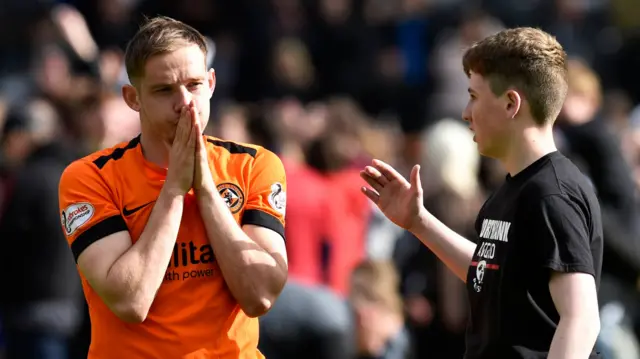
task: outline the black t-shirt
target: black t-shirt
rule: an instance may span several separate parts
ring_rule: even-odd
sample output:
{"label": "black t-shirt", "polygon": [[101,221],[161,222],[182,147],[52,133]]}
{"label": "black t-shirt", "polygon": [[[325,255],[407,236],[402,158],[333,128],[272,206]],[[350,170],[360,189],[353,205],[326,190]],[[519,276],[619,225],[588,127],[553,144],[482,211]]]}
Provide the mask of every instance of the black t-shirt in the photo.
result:
{"label": "black t-shirt", "polygon": [[[603,249],[603,233],[600,209],[595,192],[589,181],[571,161],[557,151],[543,157],[513,177],[507,176],[505,183],[489,198],[480,211],[476,222],[477,246],[466,278],[471,311],[466,337],[466,359],[531,359],[546,358],[560,317],[550,296],[549,283],[551,272],[583,272],[593,275],[599,286]],[[600,358],[594,351],[589,358]]]}

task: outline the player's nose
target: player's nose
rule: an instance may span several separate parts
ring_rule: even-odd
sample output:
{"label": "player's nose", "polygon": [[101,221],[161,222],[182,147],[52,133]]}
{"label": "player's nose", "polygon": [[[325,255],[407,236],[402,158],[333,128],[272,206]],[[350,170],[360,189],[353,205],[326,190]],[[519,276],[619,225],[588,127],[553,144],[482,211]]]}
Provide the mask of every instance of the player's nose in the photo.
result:
{"label": "player's nose", "polygon": [[176,107],[179,113],[182,108],[182,107],[187,106],[191,103],[192,99],[192,94],[185,86],[181,86],[179,91],[178,92],[178,98],[176,102]]}
{"label": "player's nose", "polygon": [[464,109],[462,113],[462,119],[467,122],[471,123],[471,112],[470,107],[468,104]]}

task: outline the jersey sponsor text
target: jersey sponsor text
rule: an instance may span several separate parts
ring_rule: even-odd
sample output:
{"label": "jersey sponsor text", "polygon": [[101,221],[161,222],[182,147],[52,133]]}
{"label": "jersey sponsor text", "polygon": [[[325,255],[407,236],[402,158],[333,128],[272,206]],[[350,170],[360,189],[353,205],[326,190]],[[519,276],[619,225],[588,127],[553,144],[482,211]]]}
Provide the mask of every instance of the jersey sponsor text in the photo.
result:
{"label": "jersey sponsor text", "polygon": [[[215,271],[209,264],[215,262],[215,257],[212,246],[208,244],[198,246],[192,241],[185,243],[175,243],[173,253],[169,263],[167,272],[164,279],[166,281],[185,280],[189,279],[210,277],[214,275]],[[203,264],[208,266],[199,266]]]}

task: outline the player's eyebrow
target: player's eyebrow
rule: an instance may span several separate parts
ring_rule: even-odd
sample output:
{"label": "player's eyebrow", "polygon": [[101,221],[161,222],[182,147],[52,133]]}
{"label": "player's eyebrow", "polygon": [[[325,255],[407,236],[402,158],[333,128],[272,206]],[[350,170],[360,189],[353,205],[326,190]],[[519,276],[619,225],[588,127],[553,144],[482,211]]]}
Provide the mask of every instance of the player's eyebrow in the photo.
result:
{"label": "player's eyebrow", "polygon": [[187,79],[186,82],[194,82],[203,81],[205,80],[205,76],[195,76]]}
{"label": "player's eyebrow", "polygon": [[172,84],[170,83],[158,83],[150,86],[151,89],[153,90],[163,88],[167,88],[172,86]]}
{"label": "player's eyebrow", "polygon": [[[169,88],[175,85],[177,83],[175,82],[169,82],[165,83],[158,83],[150,85],[149,87],[153,90],[164,88]],[[190,84],[188,83],[199,82],[203,82],[206,80],[204,76],[194,76],[196,77],[192,77],[185,79],[183,83]]]}

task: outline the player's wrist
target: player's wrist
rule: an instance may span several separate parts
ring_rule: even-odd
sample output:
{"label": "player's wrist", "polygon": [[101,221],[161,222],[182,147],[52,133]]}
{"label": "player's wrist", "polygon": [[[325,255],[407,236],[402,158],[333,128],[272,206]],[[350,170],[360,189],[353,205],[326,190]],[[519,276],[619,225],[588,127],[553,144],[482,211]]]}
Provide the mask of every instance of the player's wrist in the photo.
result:
{"label": "player's wrist", "polygon": [[201,196],[210,196],[218,193],[216,187],[215,183],[211,177],[206,177],[196,183],[194,187],[195,193],[196,191],[196,196],[200,197]]}
{"label": "player's wrist", "polygon": [[430,220],[430,213],[422,205],[417,214],[412,221],[410,226],[407,230],[417,236],[428,228]]}
{"label": "player's wrist", "polygon": [[218,195],[219,197],[219,194],[212,180],[208,181],[204,181],[194,188],[195,193],[197,198],[200,199],[211,199],[215,197],[214,195]]}
{"label": "player's wrist", "polygon": [[222,209],[228,211],[228,207],[219,192],[213,187],[209,186],[205,186],[200,188],[195,191],[197,201],[200,207],[203,208],[216,209],[214,210]]}
{"label": "player's wrist", "polygon": [[166,181],[165,184],[162,189],[160,193],[160,197],[170,200],[182,200],[188,190],[186,191],[183,189],[176,186],[169,185]]}

